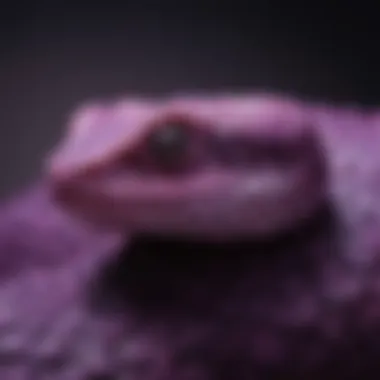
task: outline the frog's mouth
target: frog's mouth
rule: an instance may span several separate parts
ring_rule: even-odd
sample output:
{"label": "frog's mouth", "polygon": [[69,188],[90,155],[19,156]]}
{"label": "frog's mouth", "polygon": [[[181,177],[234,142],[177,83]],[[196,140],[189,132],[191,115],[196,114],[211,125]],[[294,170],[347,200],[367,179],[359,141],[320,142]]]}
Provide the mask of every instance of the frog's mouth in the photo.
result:
{"label": "frog's mouth", "polygon": [[94,224],[116,229],[127,229],[133,231],[197,235],[236,235],[265,234],[284,227],[295,219],[303,218],[318,203],[321,192],[320,181],[310,169],[305,160],[305,165],[283,168],[271,168],[235,170],[205,169],[180,177],[169,177],[132,172],[123,170],[113,172],[109,171],[61,185],[57,188],[56,197],[67,208]]}

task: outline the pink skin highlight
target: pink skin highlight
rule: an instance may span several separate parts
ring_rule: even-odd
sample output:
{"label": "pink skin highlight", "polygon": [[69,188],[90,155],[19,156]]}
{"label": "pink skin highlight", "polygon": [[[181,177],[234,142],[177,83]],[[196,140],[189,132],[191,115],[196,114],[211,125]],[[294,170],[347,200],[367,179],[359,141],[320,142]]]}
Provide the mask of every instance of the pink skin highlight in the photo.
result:
{"label": "pink skin highlight", "polygon": [[[94,225],[111,230],[180,235],[210,239],[229,239],[272,235],[293,227],[314,213],[324,201],[326,177],[323,158],[316,132],[305,110],[296,104],[285,99],[241,96],[197,99],[187,97],[150,102],[125,101],[109,107],[97,106],[86,107],[75,115],[64,140],[47,160],[47,172],[52,184],[53,194],[63,207]],[[150,134],[171,123],[182,123],[189,127],[186,152],[177,158],[187,163],[173,174],[161,170],[160,163],[150,152],[148,144]]]}

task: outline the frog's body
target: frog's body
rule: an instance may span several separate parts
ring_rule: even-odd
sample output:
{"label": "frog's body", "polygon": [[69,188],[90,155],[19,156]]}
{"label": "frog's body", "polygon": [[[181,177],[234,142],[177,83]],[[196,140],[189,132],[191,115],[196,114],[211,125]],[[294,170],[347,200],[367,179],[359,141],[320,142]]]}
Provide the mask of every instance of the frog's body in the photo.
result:
{"label": "frog's body", "polygon": [[[226,242],[185,242],[179,239],[153,237],[142,239],[133,236],[129,246],[119,231],[114,234],[89,230],[64,213],[50,197],[48,183],[38,185],[4,206],[0,222],[1,295],[0,300],[0,379],[98,379],[207,380],[289,378],[297,379],[350,378],[378,378],[380,367],[378,360],[380,348],[380,156],[377,149],[380,142],[380,116],[367,112],[306,105],[301,105],[318,131],[329,179],[324,183],[326,203],[313,201],[309,219],[305,213],[291,232],[285,229],[275,236],[265,234],[265,240],[241,243],[233,233]],[[55,160],[54,174],[66,174],[56,182],[61,186],[72,182],[71,170],[80,166],[59,166]],[[73,192],[69,201],[62,204],[73,205]],[[256,227],[251,233],[260,232]]]}

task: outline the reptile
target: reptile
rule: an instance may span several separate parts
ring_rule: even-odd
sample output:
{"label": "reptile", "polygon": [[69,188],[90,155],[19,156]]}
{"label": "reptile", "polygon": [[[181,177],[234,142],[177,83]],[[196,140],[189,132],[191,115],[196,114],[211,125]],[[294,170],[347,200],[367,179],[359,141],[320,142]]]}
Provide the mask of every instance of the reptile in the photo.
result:
{"label": "reptile", "polygon": [[268,379],[377,378],[379,374],[380,326],[380,220],[379,213],[380,159],[378,149],[380,137],[380,116],[376,110],[320,104],[273,94],[215,95],[204,94],[153,99],[130,99],[88,104],[73,113],[61,141],[47,154],[40,181],[4,202],[0,213],[0,379],[124,379],[181,380]]}

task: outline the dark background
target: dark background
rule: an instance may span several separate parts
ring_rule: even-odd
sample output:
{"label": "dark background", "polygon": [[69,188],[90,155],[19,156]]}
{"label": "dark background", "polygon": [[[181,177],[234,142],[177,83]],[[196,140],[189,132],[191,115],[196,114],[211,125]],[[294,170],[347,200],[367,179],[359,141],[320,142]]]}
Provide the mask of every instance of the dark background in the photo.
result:
{"label": "dark background", "polygon": [[371,8],[364,2],[328,2],[248,1],[153,1],[120,2],[116,6],[109,1],[101,3],[42,0],[24,3],[3,1],[0,13],[0,116],[1,130],[0,161],[0,195],[4,195],[23,185],[37,174],[44,154],[59,137],[68,113],[81,102],[89,98],[113,97],[126,93],[153,94],[178,90],[210,90],[227,89],[246,90],[261,89],[286,92],[308,98],[346,104],[380,105],[380,83],[378,10]]}

